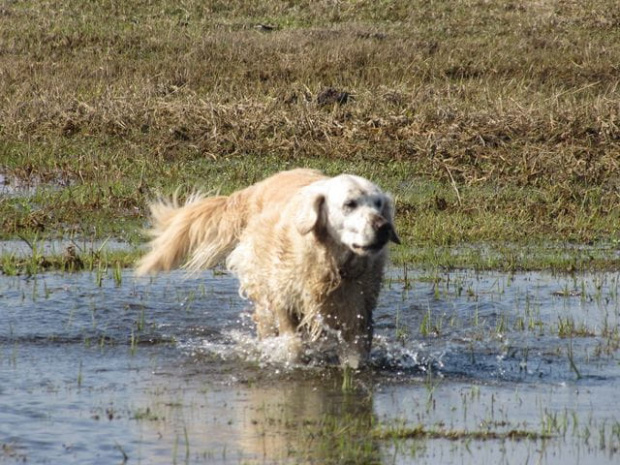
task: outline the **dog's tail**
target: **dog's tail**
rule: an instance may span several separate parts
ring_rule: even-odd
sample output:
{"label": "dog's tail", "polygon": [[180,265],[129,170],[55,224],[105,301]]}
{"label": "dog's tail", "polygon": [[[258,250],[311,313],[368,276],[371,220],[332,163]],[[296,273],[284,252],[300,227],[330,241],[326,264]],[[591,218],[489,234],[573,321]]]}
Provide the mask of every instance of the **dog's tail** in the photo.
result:
{"label": "dog's tail", "polygon": [[173,269],[183,265],[191,271],[212,267],[225,258],[238,243],[239,237],[247,222],[245,199],[241,191],[231,196],[221,196],[205,197],[199,194],[192,195],[184,205],[179,205],[176,195],[171,201],[160,200],[150,205],[153,225],[149,233],[153,238],[150,243],[150,251],[139,260],[135,274],[141,275]]}

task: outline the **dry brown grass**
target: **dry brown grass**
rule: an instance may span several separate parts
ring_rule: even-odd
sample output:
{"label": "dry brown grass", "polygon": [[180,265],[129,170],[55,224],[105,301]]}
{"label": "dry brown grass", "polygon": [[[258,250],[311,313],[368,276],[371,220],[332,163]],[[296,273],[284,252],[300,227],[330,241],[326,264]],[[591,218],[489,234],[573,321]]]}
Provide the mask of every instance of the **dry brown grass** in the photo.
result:
{"label": "dry brown grass", "polygon": [[[452,212],[456,223],[473,214],[475,223],[460,237],[455,233],[450,240],[484,240],[498,236],[497,228],[503,228],[502,239],[513,240],[529,235],[525,227],[554,239],[593,240],[617,237],[620,196],[620,43],[617,39],[620,17],[615,0],[598,0],[585,4],[570,0],[512,1],[287,1],[175,1],[128,2],[6,2],[0,11],[0,136],[2,141],[0,170],[21,177],[54,180],[61,176],[71,183],[126,184],[146,195],[149,186],[170,187],[185,176],[210,182],[235,159],[272,171],[285,163],[323,166],[330,159],[340,169],[369,171],[393,188],[401,199],[401,213],[418,215],[421,209],[432,205],[438,225]],[[426,190],[421,199],[398,187],[411,180],[444,187]],[[324,103],[317,98],[327,87],[351,95],[345,102]],[[432,232],[412,229],[409,235],[419,241],[431,240]]]}

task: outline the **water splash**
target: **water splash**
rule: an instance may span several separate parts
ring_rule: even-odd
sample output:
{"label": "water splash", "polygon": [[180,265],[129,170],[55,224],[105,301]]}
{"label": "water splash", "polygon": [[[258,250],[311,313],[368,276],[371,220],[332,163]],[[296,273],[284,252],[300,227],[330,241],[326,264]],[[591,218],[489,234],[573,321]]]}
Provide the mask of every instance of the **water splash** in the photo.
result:
{"label": "water splash", "polygon": [[[234,361],[275,370],[307,370],[340,367],[338,355],[338,342],[333,340],[324,340],[313,343],[305,343],[299,359],[294,358],[290,355],[296,351],[299,340],[295,337],[274,337],[260,340],[247,328],[222,331],[217,337],[206,339],[195,338],[186,341],[180,345],[183,350],[192,355],[218,359],[230,362]],[[370,358],[365,370],[403,375],[425,374],[431,372],[439,375],[444,366],[442,361],[445,351],[433,351],[421,343],[413,347],[407,346],[382,336],[375,336]]]}

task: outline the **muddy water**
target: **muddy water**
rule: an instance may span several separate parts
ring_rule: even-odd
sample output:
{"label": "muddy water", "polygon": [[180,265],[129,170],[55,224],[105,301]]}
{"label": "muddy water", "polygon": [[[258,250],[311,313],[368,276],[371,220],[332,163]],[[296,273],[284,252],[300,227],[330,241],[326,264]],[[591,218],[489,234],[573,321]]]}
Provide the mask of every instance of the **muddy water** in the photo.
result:
{"label": "muddy water", "polygon": [[[187,280],[178,272],[149,279],[135,279],[129,270],[116,278],[112,273],[43,274],[34,278],[0,276],[0,463],[103,464],[126,463],[160,464],[181,463],[251,464],[396,463],[617,463],[620,459],[620,307],[618,274],[558,276],[542,273],[508,274],[463,272],[438,273],[392,270],[375,316],[377,333],[370,367],[352,376],[346,389],[341,370],[326,365],[322,354],[311,354],[309,365],[290,367],[274,361],[278,343],[255,341],[248,303],[238,297],[236,280],[227,274],[207,272]],[[405,433],[416,428],[436,434],[415,436]],[[510,439],[509,432],[529,433],[530,438]]]}

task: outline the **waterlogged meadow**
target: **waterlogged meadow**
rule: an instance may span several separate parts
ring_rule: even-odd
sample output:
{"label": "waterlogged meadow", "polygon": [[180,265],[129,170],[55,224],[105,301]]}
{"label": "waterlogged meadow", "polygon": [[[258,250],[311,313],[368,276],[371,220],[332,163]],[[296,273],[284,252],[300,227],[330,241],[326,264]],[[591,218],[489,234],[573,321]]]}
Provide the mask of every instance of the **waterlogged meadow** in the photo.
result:
{"label": "waterlogged meadow", "polygon": [[[516,2],[512,0],[312,1],[165,0],[142,2],[20,0],[0,3],[0,386],[0,463],[127,464],[339,464],[472,463],[616,464],[620,454],[620,314],[618,297],[620,260],[620,123],[618,107],[619,19],[616,0]],[[357,373],[329,365],[330,356],[310,351],[308,365],[284,366],[277,341],[256,341],[249,304],[238,297],[236,280],[221,270],[188,278],[177,272],[150,279],[135,279],[131,269],[141,251],[149,200],[178,191],[181,200],[195,189],[226,194],[283,169],[302,166],[366,176],[395,195],[396,225],[404,246],[392,248],[393,263],[375,317],[377,331],[370,366]]]}
{"label": "waterlogged meadow", "polygon": [[256,341],[248,303],[237,296],[237,280],[223,272],[206,272],[190,279],[177,272],[153,278],[134,278],[131,271],[50,272],[33,276],[4,276],[0,278],[3,320],[0,330],[0,430],[3,463],[216,463],[221,464],[356,463],[616,463],[620,455],[620,414],[615,397],[620,387],[620,302],[618,273],[558,275],[543,272],[517,273],[458,271],[426,271],[391,268],[375,318],[377,329],[370,367],[355,373],[329,365],[321,354],[309,352],[309,364],[288,366],[276,360],[277,341]]}

